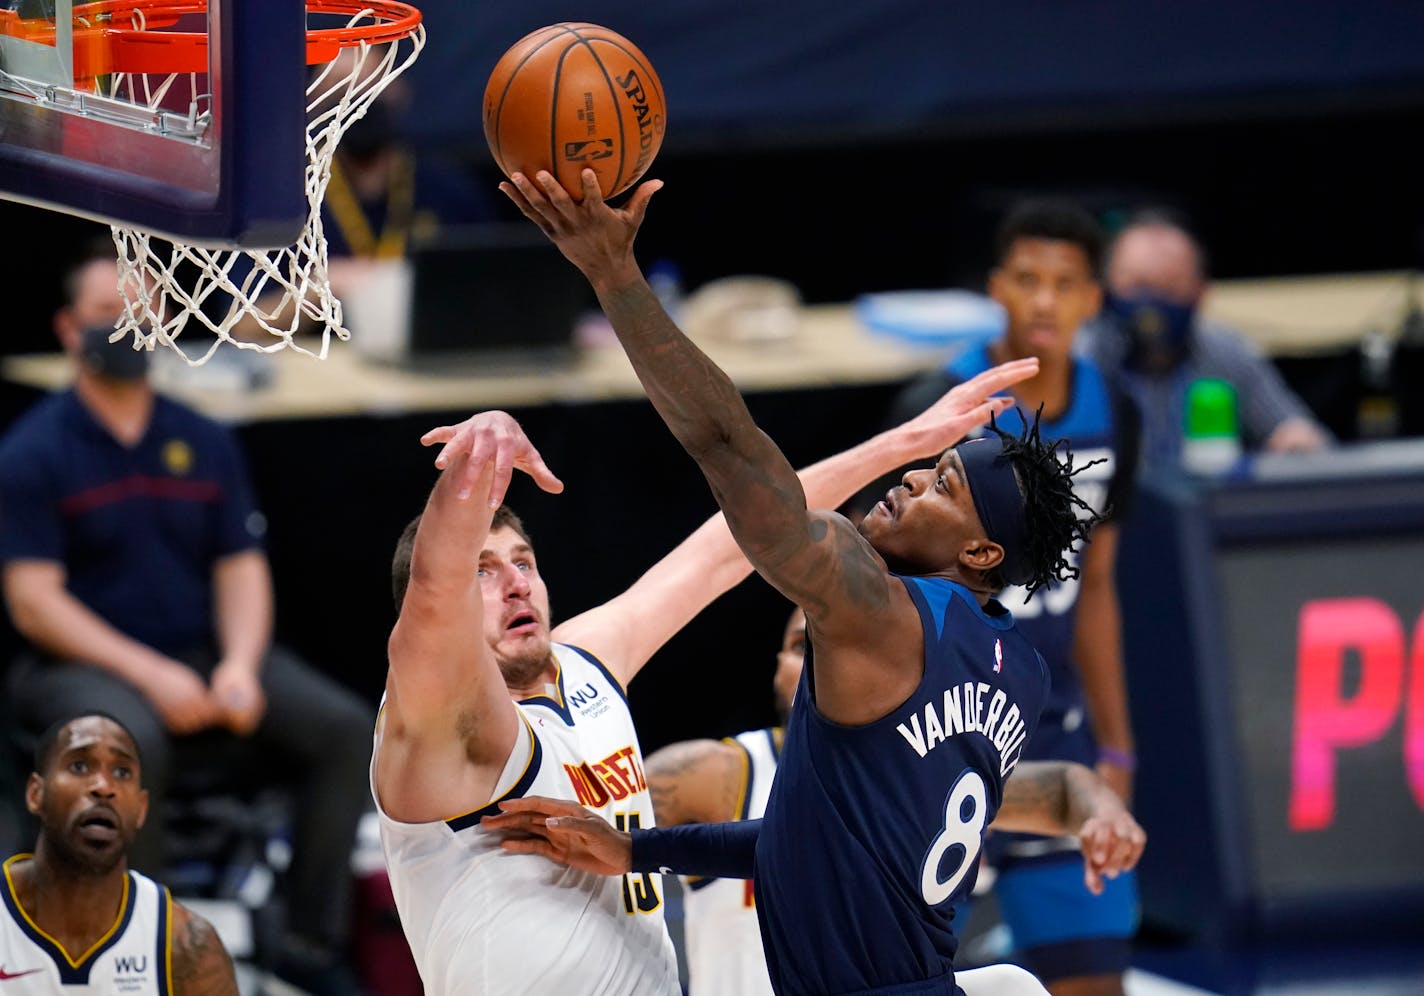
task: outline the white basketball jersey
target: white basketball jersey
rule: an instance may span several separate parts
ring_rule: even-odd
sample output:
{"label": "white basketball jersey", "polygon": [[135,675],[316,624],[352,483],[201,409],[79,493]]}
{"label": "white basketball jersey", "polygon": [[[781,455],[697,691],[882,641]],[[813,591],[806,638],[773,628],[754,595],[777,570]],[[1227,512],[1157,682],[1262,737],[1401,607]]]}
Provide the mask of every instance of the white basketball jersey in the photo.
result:
{"label": "white basketball jersey", "polygon": [[[683,878],[686,956],[688,964],[689,996],[749,996],[772,993],[750,882],[741,880]],[[737,818],[742,820],[762,818],[768,800],[781,746],[782,730],[778,728],[745,732],[726,741],[742,750],[745,764]]]}
{"label": "white basketball jersey", "polygon": [[[564,868],[538,856],[508,854],[499,847],[500,836],[482,830],[479,818],[496,812],[501,799],[539,795],[579,802],[620,828],[652,826],[653,812],[640,749],[624,691],[601,664],[578,649],[555,644],[556,681],[547,694],[516,703],[523,719],[520,735],[488,806],[438,822],[415,824],[394,821],[378,808],[382,842],[397,910],[428,996],[523,994],[662,996],[679,993],[676,955],[664,923],[662,881],[656,873],[607,877]],[[379,753],[383,725],[378,718],[374,746]],[[375,795],[375,754],[370,774]]]}
{"label": "white basketball jersey", "polygon": [[169,996],[172,992],[171,965],[171,938],[172,900],[168,890],[135,871],[128,871],[119,912],[112,927],[88,951],[70,953],[41,929],[19,905],[11,870],[13,864],[32,857],[23,853],[5,861],[4,917],[0,917],[0,993],[4,996]]}

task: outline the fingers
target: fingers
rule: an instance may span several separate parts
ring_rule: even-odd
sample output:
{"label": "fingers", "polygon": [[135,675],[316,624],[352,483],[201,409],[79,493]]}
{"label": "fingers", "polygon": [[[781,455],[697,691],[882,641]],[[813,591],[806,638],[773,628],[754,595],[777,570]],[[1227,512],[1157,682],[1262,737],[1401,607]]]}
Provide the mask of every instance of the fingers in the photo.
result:
{"label": "fingers", "polygon": [[995,394],[1036,374],[1039,368],[1039,361],[1037,357],[1029,357],[1003,363],[981,373],[970,379],[964,386],[981,395]]}
{"label": "fingers", "polygon": [[546,818],[541,812],[503,812],[498,814],[487,815],[481,818],[481,825],[484,829],[498,831],[517,831],[533,834],[540,834],[544,829]]}
{"label": "fingers", "polygon": [[528,444],[526,451],[517,465],[519,469],[529,475],[541,489],[549,493],[556,494],[561,493],[564,488],[563,482],[549,469],[541,456],[532,444]]}
{"label": "fingers", "polygon": [[561,864],[566,864],[559,853],[548,841],[538,837],[503,839],[500,843],[501,849],[508,853],[537,855]]}
{"label": "fingers", "polygon": [[516,206],[525,217],[535,223],[547,236],[552,237],[554,233],[552,225],[544,217],[535,202],[543,202],[538,195],[536,187],[521,173],[514,173],[510,182],[501,182],[498,187]]}
{"label": "fingers", "polygon": [[1113,819],[1094,819],[1085,824],[1080,833],[1080,844],[1085,860],[1085,885],[1096,894],[1102,890],[1104,876],[1112,879],[1136,866],[1145,845],[1145,834],[1137,823],[1129,815]]}
{"label": "fingers", "polygon": [[442,442],[446,442],[455,436],[459,430],[459,426],[440,426],[427,431],[421,438],[421,445],[428,446]]}
{"label": "fingers", "polygon": [[[592,169],[586,167],[581,172],[580,178],[583,195],[583,202],[588,205],[595,205],[602,202],[602,195],[596,172]],[[548,175],[542,173],[540,177]]]}
{"label": "fingers", "polygon": [[493,509],[498,508],[502,503],[513,475],[515,458],[513,446],[507,441],[502,441],[500,445],[496,446],[493,458],[493,473],[488,500],[489,507]]}
{"label": "fingers", "polygon": [[972,384],[982,382],[987,391],[996,391],[1033,375],[1039,370],[1040,362],[1037,357],[1026,357],[1005,362],[980,373],[970,380]]}
{"label": "fingers", "polygon": [[1084,882],[1085,886],[1092,895],[1101,895],[1103,891],[1103,882],[1101,877],[1091,864],[1085,863]]}
{"label": "fingers", "polygon": [[458,481],[457,496],[461,501],[468,500],[474,492],[485,480],[491,469],[490,465],[495,454],[496,444],[487,433],[476,433],[470,445],[468,458]]}
{"label": "fingers", "polygon": [[625,207],[626,211],[635,225],[640,228],[652,196],[663,187],[663,180],[650,180],[639,185]]}
{"label": "fingers", "polygon": [[462,500],[469,499],[486,473],[490,474],[488,500],[491,508],[496,508],[502,503],[516,469],[527,473],[541,489],[554,494],[562,492],[564,484],[551,470],[515,420],[506,413],[494,411],[481,413],[457,426],[442,426],[431,430],[421,437],[422,445],[444,444],[435,459],[435,465],[442,471],[450,469],[461,456],[467,456],[466,465],[461,469],[457,495]]}
{"label": "fingers", "polygon": [[537,813],[547,816],[588,816],[593,814],[578,804],[549,797],[529,796],[502,800],[499,804],[502,813]]}

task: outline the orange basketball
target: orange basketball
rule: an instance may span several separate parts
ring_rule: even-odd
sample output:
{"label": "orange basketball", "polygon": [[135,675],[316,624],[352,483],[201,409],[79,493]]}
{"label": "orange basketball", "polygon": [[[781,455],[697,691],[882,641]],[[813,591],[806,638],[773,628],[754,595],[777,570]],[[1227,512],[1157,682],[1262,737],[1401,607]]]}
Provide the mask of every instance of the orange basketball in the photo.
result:
{"label": "orange basketball", "polygon": [[569,22],[546,26],[521,38],[501,57],[490,75],[484,95],[483,116],[485,134],[495,162],[506,175],[519,171],[533,181],[536,170],[548,170],[575,198],[581,197],[581,170],[588,166],[596,171],[603,196],[612,197],[628,189],[645,173],[662,145],[666,118],[665,94],[655,71],[640,50],[620,34],[591,23]]}

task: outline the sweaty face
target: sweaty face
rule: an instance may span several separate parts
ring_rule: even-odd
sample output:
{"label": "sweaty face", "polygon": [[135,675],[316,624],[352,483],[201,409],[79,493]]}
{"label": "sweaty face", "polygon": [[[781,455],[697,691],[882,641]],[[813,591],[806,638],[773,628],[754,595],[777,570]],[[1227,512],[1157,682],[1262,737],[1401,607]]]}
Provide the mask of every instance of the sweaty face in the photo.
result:
{"label": "sweaty face", "polygon": [[1125,298],[1146,294],[1156,295],[1178,304],[1187,305],[1196,303],[1205,288],[1205,279],[1200,267],[1200,258],[1190,239],[1178,229],[1164,225],[1144,225],[1128,228],[1119,236],[1113,248],[1106,275],[1108,286],[1114,295]]}
{"label": "sweaty face", "polygon": [[46,771],[32,775],[27,790],[27,807],[40,819],[43,848],[51,858],[83,874],[105,874],[122,860],[146,818],[148,799],[140,784],[140,769],[135,747],[123,729],[109,719],[91,716],[75,720],[61,731],[58,744]]}
{"label": "sweaty face", "polygon": [[1079,246],[1070,242],[1037,238],[1018,238],[1013,242],[1000,266],[992,273],[989,284],[990,295],[1006,309],[1008,325],[1005,340],[1014,359],[1035,356],[1045,361],[1065,359],[1069,356],[1077,329],[1098,311],[1101,304],[1101,290],[1092,271],[1088,254]]}
{"label": "sweaty face", "polygon": [[484,628],[486,640],[493,651],[508,685],[515,687],[529,685],[547,664],[550,655],[549,598],[532,549],[525,539],[512,529],[503,527],[491,532],[479,560],[479,575],[484,604]]}
{"label": "sweaty face", "polygon": [[798,608],[792,613],[784,632],[781,648],[778,653],[776,668],[773,680],[773,689],[780,722],[784,726],[787,722],[803,668],[806,636],[806,623],[803,611]]}
{"label": "sweaty face", "polygon": [[946,451],[934,467],[911,471],[860,521],[860,531],[893,570],[902,574],[922,575],[940,572],[959,563],[961,552],[969,545],[984,542],[985,537],[958,454],[952,449]]}

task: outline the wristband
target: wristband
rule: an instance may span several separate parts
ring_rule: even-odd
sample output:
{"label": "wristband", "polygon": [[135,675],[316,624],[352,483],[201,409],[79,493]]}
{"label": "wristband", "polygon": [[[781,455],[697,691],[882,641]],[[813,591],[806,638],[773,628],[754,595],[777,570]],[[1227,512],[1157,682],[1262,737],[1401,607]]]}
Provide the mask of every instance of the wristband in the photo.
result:
{"label": "wristband", "polygon": [[1099,763],[1106,763],[1129,772],[1135,772],[1137,764],[1136,753],[1107,747],[1100,747],[1097,756]]}

